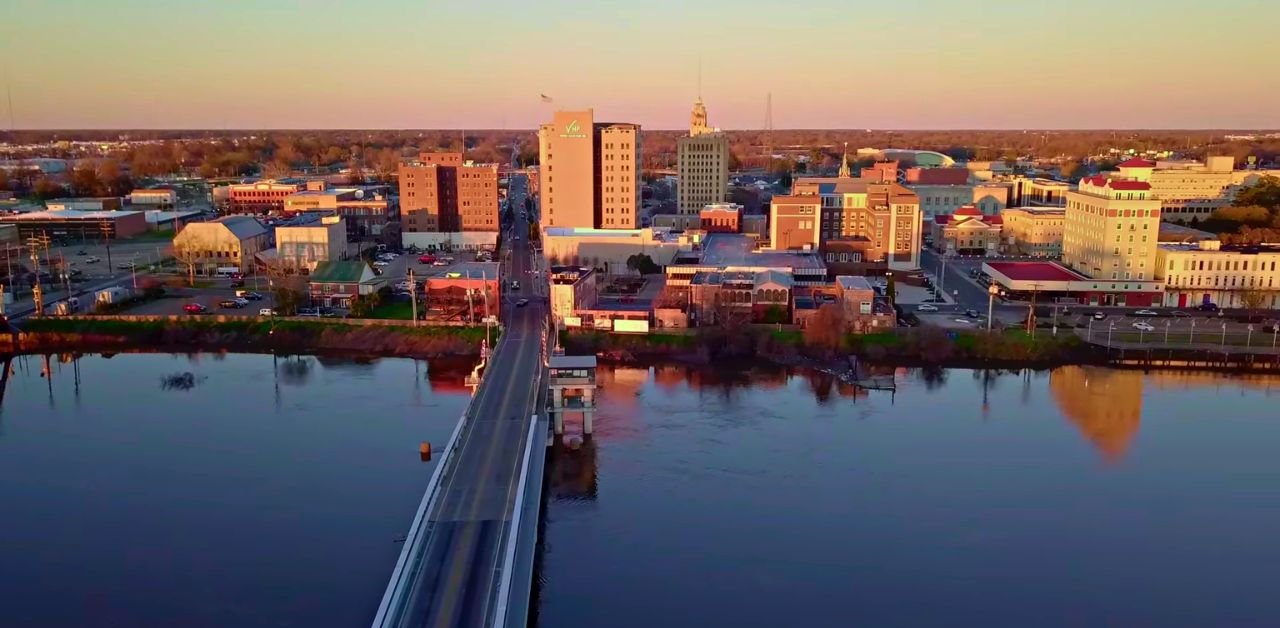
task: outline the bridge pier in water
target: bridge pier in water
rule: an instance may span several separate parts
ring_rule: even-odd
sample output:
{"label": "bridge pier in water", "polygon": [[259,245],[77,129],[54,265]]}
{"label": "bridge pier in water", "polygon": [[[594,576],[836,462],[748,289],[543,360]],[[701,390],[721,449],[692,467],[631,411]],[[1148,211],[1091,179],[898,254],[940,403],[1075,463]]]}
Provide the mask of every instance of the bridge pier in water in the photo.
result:
{"label": "bridge pier in water", "polygon": [[581,434],[584,439],[593,434],[593,422],[596,405],[595,400],[597,360],[594,356],[576,356],[554,355],[549,358],[548,373],[548,398],[554,431],[557,436],[565,436],[565,419],[567,413],[576,413],[582,416]]}

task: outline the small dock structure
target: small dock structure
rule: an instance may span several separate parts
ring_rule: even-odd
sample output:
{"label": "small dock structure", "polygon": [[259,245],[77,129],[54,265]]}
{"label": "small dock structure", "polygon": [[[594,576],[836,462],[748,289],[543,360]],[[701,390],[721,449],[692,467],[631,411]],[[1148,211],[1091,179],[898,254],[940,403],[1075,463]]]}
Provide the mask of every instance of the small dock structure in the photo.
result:
{"label": "small dock structure", "polygon": [[580,413],[582,417],[582,433],[584,437],[593,434],[593,416],[596,408],[595,399],[597,360],[595,356],[578,356],[552,355],[549,360],[548,371],[549,401],[555,435],[565,434],[565,414],[570,413]]}

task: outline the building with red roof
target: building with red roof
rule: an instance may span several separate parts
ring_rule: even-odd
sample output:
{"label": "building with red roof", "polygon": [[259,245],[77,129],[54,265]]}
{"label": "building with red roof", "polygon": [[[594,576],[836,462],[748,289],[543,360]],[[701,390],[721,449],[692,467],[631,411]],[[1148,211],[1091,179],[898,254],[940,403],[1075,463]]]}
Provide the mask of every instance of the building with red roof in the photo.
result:
{"label": "building with red roof", "polygon": [[1155,278],[1156,251],[1161,213],[1160,201],[1151,196],[1151,183],[1106,176],[1091,176],[1081,180],[1078,189],[1067,193],[1062,255],[1064,265],[1094,280],[1110,280],[1124,282],[1152,282]]}
{"label": "building with red roof", "polygon": [[932,247],[939,252],[945,254],[974,255],[991,256],[1000,253],[1003,221],[1000,216],[987,216],[974,206],[966,205],[949,215],[939,215],[934,217],[930,231]]}

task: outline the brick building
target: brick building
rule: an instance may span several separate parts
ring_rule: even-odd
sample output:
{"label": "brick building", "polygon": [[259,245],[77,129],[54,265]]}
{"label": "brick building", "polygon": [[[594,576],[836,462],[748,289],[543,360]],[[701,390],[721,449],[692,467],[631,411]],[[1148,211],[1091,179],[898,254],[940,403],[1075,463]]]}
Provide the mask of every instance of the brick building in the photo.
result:
{"label": "brick building", "polygon": [[399,168],[400,201],[404,232],[499,232],[498,169],[497,164],[479,164],[464,160],[462,153],[453,152],[421,153],[416,161],[401,164]]}

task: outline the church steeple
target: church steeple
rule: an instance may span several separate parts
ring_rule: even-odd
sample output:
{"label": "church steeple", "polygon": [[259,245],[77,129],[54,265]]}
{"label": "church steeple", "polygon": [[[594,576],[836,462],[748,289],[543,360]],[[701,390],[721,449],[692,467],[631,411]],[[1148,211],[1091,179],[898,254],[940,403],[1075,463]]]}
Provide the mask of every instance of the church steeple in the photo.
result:
{"label": "church steeple", "polygon": [[844,144],[844,149],[842,153],[842,159],[840,168],[838,174],[838,178],[851,178],[851,173],[847,157],[847,141]]}

